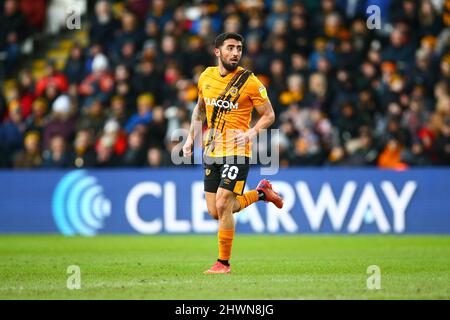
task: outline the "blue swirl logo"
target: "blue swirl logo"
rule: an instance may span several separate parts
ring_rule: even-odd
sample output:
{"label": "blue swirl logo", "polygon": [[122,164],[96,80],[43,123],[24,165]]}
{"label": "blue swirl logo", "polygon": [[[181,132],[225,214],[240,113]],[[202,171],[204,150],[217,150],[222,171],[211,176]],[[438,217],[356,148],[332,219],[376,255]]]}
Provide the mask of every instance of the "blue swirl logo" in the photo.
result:
{"label": "blue swirl logo", "polygon": [[63,235],[70,236],[75,235],[92,236],[96,234],[99,229],[103,228],[103,222],[111,213],[111,202],[103,194],[103,188],[98,183],[96,178],[88,175],[86,170],[76,170],[65,175],[58,184],[53,195],[52,204],[52,209],[55,222],[58,228]]}

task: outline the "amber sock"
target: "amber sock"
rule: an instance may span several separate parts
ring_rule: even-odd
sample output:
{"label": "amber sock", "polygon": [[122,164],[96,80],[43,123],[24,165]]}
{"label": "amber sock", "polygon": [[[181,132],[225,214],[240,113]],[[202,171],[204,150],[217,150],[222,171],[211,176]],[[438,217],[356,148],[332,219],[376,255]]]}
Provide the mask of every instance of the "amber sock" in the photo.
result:
{"label": "amber sock", "polygon": [[234,229],[228,230],[220,230],[219,228],[218,235],[218,241],[219,255],[218,259],[228,261],[230,258],[231,254],[232,244],[234,236]]}
{"label": "amber sock", "polygon": [[252,190],[246,193],[241,196],[238,196],[235,198],[239,201],[240,205],[240,209],[238,210],[241,210],[247,207],[253,203],[258,201],[259,200],[260,200],[259,194],[257,190]]}

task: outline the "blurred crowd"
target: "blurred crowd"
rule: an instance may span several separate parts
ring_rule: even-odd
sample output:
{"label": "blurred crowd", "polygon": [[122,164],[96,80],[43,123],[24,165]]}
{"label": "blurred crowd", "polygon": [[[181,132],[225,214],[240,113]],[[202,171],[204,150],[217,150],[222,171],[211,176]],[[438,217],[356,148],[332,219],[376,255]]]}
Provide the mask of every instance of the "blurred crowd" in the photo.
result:
{"label": "blurred crowd", "polygon": [[37,32],[41,31],[44,27],[47,8],[47,0],[0,0],[0,80],[6,75],[10,76],[13,71],[13,67],[20,59],[22,51],[22,47],[26,39],[31,37]]}
{"label": "blurred crowd", "polygon": [[[273,127],[280,130],[279,148],[282,166],[371,166],[400,169],[412,166],[450,165],[450,0],[291,0],[182,1],[144,0],[112,1],[99,0],[84,27],[89,29],[89,44],[86,48],[75,42],[64,69],[59,71],[49,60],[44,78],[34,79],[30,70],[24,67],[15,77],[15,84],[0,93],[0,167],[34,168],[171,166],[170,154],[178,144],[169,138],[175,129],[189,127],[191,112],[197,101],[197,80],[202,71],[216,62],[212,54],[214,37],[221,32],[239,32],[245,37],[244,52],[240,65],[253,71],[266,86],[277,117]],[[380,28],[371,30],[366,9],[373,4],[380,8]],[[8,15],[9,9],[14,0],[6,0],[1,15]],[[7,25],[11,33],[21,34],[14,24]]]}

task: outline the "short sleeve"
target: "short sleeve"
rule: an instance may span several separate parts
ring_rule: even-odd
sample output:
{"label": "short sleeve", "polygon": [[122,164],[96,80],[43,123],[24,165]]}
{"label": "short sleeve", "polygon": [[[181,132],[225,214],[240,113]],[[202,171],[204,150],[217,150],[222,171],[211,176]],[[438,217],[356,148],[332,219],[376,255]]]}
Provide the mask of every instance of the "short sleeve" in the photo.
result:
{"label": "short sleeve", "polygon": [[267,91],[265,87],[257,77],[253,74],[250,77],[248,86],[250,99],[251,99],[253,106],[258,106],[263,104],[269,100],[268,97]]}

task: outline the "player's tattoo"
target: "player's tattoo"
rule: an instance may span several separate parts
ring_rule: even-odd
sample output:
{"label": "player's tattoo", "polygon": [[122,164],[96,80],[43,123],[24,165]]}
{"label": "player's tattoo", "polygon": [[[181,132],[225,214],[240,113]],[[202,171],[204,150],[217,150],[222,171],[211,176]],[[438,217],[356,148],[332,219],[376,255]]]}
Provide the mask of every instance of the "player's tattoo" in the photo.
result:
{"label": "player's tattoo", "polygon": [[204,121],[206,118],[206,108],[205,104],[197,104],[197,108],[194,109],[193,118],[194,119],[197,121]]}
{"label": "player's tattoo", "polygon": [[206,118],[206,106],[203,100],[200,97],[193,111],[191,119],[190,131],[189,132],[191,137],[194,138],[195,136],[195,124],[200,122],[202,125]]}

